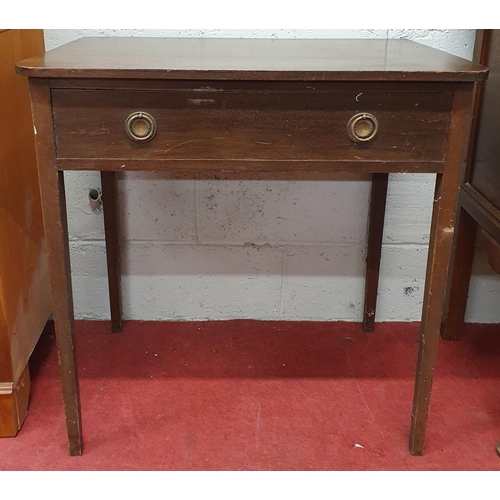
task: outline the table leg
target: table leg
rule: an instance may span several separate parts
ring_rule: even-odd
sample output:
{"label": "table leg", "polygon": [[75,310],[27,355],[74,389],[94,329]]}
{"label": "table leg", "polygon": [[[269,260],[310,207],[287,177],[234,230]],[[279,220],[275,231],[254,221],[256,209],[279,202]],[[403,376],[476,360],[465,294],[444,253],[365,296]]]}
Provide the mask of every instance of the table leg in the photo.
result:
{"label": "table leg", "polygon": [[45,223],[45,233],[49,258],[49,265],[53,304],[53,314],[55,326],[63,396],[65,411],[70,455],[81,455],[82,451],[81,420],[80,409],[78,375],[75,353],[75,345],[73,321],[74,317],[68,237],[67,230],[66,209],[63,172],[53,170],[52,180],[47,177],[41,183],[45,195],[41,195]]}
{"label": "table leg", "polygon": [[363,322],[363,332],[371,332],[374,328],[377,297],[378,289],[380,265],[384,224],[387,193],[388,181],[388,173],[376,173],[372,175],[372,184],[369,215],[369,222],[366,265],[365,292]]}
{"label": "table leg", "polygon": [[449,128],[449,138],[444,173],[437,175],[430,235],[422,317],[420,329],[419,348],[411,424],[409,449],[412,455],[422,455],[423,449],[433,376],[444,306],[447,280],[451,257],[461,175],[466,157],[471,111],[472,87],[462,84],[454,93]]}
{"label": "table leg", "polygon": [[454,253],[448,286],[448,290],[447,305],[445,309],[445,316],[441,328],[441,335],[444,340],[458,340],[463,326],[467,300],[477,232],[477,222],[465,209],[461,208],[458,215],[457,232],[455,236],[455,245]]}
{"label": "table leg", "polygon": [[108,277],[112,333],[120,332],[122,328],[121,288],[120,241],[118,199],[116,173],[113,171],[101,171],[101,181],[105,234]]}
{"label": "table leg", "polygon": [[64,172],[56,170],[55,149],[54,145],[48,138],[52,137],[53,131],[50,91],[47,79],[34,79],[30,84],[35,131],[35,140],[39,173],[39,181],[52,294],[53,313],[56,335],[59,363],[70,455],[82,455],[81,419],[77,365],[75,357],[74,320],[70,262],[64,182]]}

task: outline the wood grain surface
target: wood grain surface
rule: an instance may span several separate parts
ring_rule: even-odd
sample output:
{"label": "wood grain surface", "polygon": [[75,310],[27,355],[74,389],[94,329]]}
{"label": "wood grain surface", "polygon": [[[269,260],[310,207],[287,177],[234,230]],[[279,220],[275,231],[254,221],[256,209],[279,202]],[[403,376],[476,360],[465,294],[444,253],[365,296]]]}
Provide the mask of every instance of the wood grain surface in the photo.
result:
{"label": "wood grain surface", "polygon": [[486,78],[487,69],[466,60],[408,40],[394,39],[219,39],[201,38],[160,38],[92,37],[80,39],[47,52],[44,56],[24,61],[18,65],[20,74],[32,77],[53,77],[62,78],[75,77],[172,79],[265,80],[338,80],[455,81],[475,80]]}
{"label": "wood grain surface", "polygon": [[[324,160],[347,161],[430,161],[443,162],[445,157],[452,92],[388,92],[366,91],[336,92],[333,83],[329,92],[257,91],[183,91],[76,90],[52,89],[52,96],[57,154],[58,159],[71,158],[193,160],[239,160],[318,161]],[[124,122],[130,114],[137,111],[149,112],[157,121],[157,132],[152,141],[143,144],[128,139],[124,129]],[[365,143],[354,143],[347,134],[347,125],[351,117],[360,112],[372,113],[379,121],[379,132],[372,141]]]}

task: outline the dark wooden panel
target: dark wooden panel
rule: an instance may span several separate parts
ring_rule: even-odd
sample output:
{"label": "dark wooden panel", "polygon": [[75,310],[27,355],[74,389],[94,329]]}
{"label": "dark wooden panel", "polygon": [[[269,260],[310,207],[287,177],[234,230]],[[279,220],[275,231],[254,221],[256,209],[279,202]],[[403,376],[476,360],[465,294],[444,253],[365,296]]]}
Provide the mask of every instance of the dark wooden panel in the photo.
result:
{"label": "dark wooden panel", "polygon": [[488,79],[484,84],[476,134],[476,139],[469,183],[483,196],[496,207],[500,209],[500,117],[498,106],[500,99],[500,30],[489,30],[489,38],[488,64],[490,68],[490,74]]}
{"label": "dark wooden panel", "polygon": [[[197,160],[258,160],[413,161],[443,161],[445,157],[452,93],[388,92],[301,92],[218,92],[96,90],[88,91],[52,89],[57,158],[95,158]],[[158,130],[153,140],[144,144],[134,142],[127,137],[124,128],[125,119],[134,111],[146,111],[156,119]],[[346,129],[349,119],[358,112],[372,113],[379,120],[379,133],[370,143],[355,143],[348,137]]]}
{"label": "dark wooden panel", "polygon": [[22,62],[19,66],[19,73],[32,77],[73,77],[175,79],[298,80],[347,80],[450,81],[471,81],[485,78],[487,69],[466,60],[408,40],[378,39],[303,39],[299,40],[182,38],[103,38],[83,38],[50,51],[42,57]]}

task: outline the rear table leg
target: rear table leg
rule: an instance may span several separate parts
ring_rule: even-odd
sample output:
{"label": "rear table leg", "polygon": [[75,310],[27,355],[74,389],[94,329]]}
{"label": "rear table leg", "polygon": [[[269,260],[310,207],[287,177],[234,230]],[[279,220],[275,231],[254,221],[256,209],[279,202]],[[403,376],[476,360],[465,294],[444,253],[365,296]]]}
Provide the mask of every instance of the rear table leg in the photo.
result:
{"label": "rear table leg", "polygon": [[111,328],[113,333],[122,331],[121,277],[121,265],[119,220],[117,182],[115,171],[101,171],[101,181],[105,234],[108,277],[111,318]]}
{"label": "rear table leg", "polygon": [[388,182],[388,173],[376,173],[372,175],[372,184],[370,204],[368,238],[366,264],[365,291],[363,322],[363,332],[371,332],[374,328],[377,297],[378,289],[382,241],[384,225],[386,203]]}

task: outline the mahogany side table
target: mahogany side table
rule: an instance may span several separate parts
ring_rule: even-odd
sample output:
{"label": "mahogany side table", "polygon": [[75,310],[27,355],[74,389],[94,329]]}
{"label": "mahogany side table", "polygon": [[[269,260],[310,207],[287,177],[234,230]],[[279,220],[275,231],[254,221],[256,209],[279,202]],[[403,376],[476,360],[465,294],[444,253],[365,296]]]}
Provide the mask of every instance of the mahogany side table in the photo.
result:
{"label": "mahogany side table", "polygon": [[74,350],[73,311],[63,170],[88,170],[101,171],[113,330],[120,330],[120,285],[116,190],[116,171],[352,172],[374,174],[368,240],[364,330],[373,329],[388,173],[397,172],[437,174],[430,240],[410,441],[410,453],[421,455],[455,222],[458,188],[466,152],[474,83],[487,77],[487,68],[407,40],[331,40],[83,38],[18,64],[18,73],[29,77],[54,310],[70,455],[83,452],[77,370]]}

